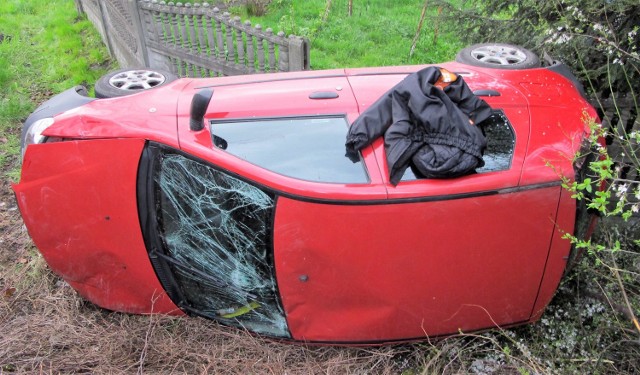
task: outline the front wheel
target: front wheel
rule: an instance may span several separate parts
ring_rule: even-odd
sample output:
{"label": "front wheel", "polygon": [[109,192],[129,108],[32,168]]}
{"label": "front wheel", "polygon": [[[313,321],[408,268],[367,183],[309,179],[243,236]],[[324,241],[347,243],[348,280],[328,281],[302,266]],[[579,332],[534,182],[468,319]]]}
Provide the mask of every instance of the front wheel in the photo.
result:
{"label": "front wheel", "polygon": [[476,44],[461,50],[457,55],[455,61],[468,65],[488,68],[509,69],[514,70],[536,68],[541,66],[538,56],[532,52],[522,47],[508,44],[493,43],[491,44]]}
{"label": "front wheel", "polygon": [[179,78],[171,73],[160,70],[147,68],[130,68],[114,71],[106,74],[97,81],[95,85],[95,95],[99,98],[111,98],[129,95],[157,87],[165,85]]}

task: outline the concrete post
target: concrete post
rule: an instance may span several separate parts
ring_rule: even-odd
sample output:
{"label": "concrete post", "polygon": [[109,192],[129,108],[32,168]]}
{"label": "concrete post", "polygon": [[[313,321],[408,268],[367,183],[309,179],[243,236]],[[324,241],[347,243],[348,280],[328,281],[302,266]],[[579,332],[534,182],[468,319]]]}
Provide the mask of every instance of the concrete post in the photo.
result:
{"label": "concrete post", "polygon": [[288,38],[289,42],[289,66],[288,64],[289,71],[298,71],[308,69],[308,62],[305,56],[307,56],[307,47],[304,39],[300,37],[294,36],[293,35]]}
{"label": "concrete post", "polygon": [[[144,65],[144,66],[149,67],[149,56],[146,43],[146,39],[147,37],[143,25],[144,20],[143,15],[139,8],[137,0],[127,0],[127,4],[131,15],[131,21],[133,25],[133,29],[138,36],[136,39],[138,42],[138,50],[142,56],[138,56],[136,56],[138,61]],[[143,59],[140,62],[140,57]]]}

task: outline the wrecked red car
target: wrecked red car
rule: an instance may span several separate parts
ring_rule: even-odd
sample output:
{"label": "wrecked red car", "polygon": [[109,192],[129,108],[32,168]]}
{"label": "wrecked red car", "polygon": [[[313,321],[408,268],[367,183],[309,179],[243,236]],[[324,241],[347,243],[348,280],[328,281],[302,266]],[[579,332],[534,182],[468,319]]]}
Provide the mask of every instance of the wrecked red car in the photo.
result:
{"label": "wrecked red car", "polygon": [[597,116],[566,67],[557,63],[542,67],[536,56],[519,48],[501,45],[481,45],[462,50],[456,61],[437,65],[465,82],[474,95],[490,106],[490,114],[475,125],[487,139],[480,164],[472,172],[450,178],[424,178],[410,163],[395,183],[391,183],[384,136],[373,139],[349,158],[345,156],[345,141],[351,124],[391,89],[424,66],[345,69],[261,75],[173,80],[170,74],[149,70],[123,70],[104,77],[95,87],[99,99],[87,97],[82,87],[63,92],[42,105],[24,124],[22,179],[13,186],[27,229],[49,266],[88,300],[104,308],[123,312],[197,315],[271,337],[316,343],[369,344],[421,339],[536,321],[552,298],[567,264],[572,245],[561,237],[587,215],[561,186],[561,175],[574,179],[579,167],[574,161],[586,134],[585,116]]}

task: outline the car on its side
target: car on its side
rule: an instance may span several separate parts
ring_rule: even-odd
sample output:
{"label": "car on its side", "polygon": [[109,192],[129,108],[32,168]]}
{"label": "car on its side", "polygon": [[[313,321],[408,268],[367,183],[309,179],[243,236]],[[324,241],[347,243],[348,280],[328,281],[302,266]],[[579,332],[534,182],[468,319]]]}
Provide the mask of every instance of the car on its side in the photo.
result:
{"label": "car on its side", "polygon": [[537,321],[552,297],[567,266],[572,244],[561,237],[566,232],[583,232],[592,220],[561,185],[561,177],[580,178],[582,171],[575,159],[588,132],[584,116],[597,117],[564,64],[541,67],[536,56],[516,46],[476,45],[461,51],[456,61],[437,65],[463,78],[472,91],[491,106],[491,116],[480,125],[487,139],[483,167],[465,176],[442,179],[418,178],[409,168],[397,185],[390,183],[383,138],[361,149],[354,162],[345,156],[345,139],[350,125],[379,98],[421,66],[345,69],[228,77],[177,79],[162,71],[126,69],[103,77],[96,85],[97,100],[80,87],[63,92],[42,105],[28,118],[23,131],[23,162],[21,178],[13,187],[27,229],[49,266],[85,298],[108,310],[147,314],[199,315],[267,336],[314,343],[371,344],[415,340]]}

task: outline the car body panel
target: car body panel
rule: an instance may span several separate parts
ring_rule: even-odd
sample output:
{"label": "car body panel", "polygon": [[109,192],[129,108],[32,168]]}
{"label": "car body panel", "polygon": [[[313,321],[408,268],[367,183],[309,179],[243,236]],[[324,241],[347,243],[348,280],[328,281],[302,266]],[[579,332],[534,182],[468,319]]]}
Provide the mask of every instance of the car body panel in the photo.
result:
{"label": "car body panel", "polygon": [[588,132],[587,118],[597,119],[597,114],[590,104],[581,95],[569,79],[549,69],[529,69],[525,75],[516,71],[499,70],[496,76],[519,85],[520,89],[525,96],[528,104],[532,125],[526,156],[526,161],[523,166],[521,182],[526,184],[557,180],[559,175],[571,176],[573,172],[573,157],[582,145],[581,141]]}
{"label": "car body panel", "polygon": [[541,282],[539,292],[531,316],[531,322],[540,318],[545,308],[551,300],[557,289],[566,268],[567,262],[571,248],[568,244],[568,240],[564,236],[565,233],[573,233],[576,216],[576,201],[571,196],[570,192],[563,189],[560,193],[560,197],[556,219],[552,223],[554,227],[551,245],[545,266],[544,276]]}
{"label": "car body panel", "polygon": [[[185,94],[180,98],[179,107],[178,126],[181,149],[188,153],[213,162],[229,172],[239,174],[261,185],[289,194],[304,195],[310,198],[323,199],[386,199],[386,193],[381,184],[383,180],[371,147],[363,151],[362,156],[368,172],[370,184],[352,184],[322,183],[299,180],[268,171],[214,147],[211,140],[211,126],[215,126],[215,121],[225,119],[264,119],[284,117],[308,117],[341,115],[346,117],[348,123],[354,120],[358,115],[357,105],[343,72],[335,71],[330,74],[311,79],[289,79],[285,81],[273,80],[257,80],[258,83],[249,84],[226,85],[214,87],[213,99],[205,116],[205,127],[202,131],[194,132],[189,129],[189,110],[191,96]],[[309,95],[314,92],[336,92],[339,98],[321,100],[309,99]],[[196,92],[198,88],[211,86],[215,80],[197,80],[185,89]],[[268,103],[262,104],[263,99],[268,97]]]}
{"label": "car body panel", "polygon": [[[491,76],[484,71],[480,73],[470,67],[455,63],[440,64],[450,71],[460,73],[473,91],[490,89],[497,92],[500,96],[482,97],[492,108],[501,110],[507,116],[515,133],[515,150],[511,163],[511,170],[495,172],[481,178],[477,176],[464,176],[456,179],[440,180],[424,180],[399,183],[396,187],[387,182],[386,186],[390,193],[390,199],[440,195],[513,187],[519,184],[522,166],[524,162],[530,130],[530,117],[527,107],[526,97],[517,89],[504,80]],[[352,70],[349,79],[358,102],[360,111],[365,110],[391,87],[401,81],[408,73],[403,69],[388,68],[376,71],[370,68],[363,70]],[[381,175],[388,176],[389,172],[387,166],[383,147],[374,147],[378,162],[381,167]]]}
{"label": "car body panel", "polygon": [[176,107],[177,100],[185,85],[192,81],[188,79],[182,79],[173,82],[159,90],[151,90],[124,97],[96,100],[55,117],[55,124],[47,129],[43,134],[47,136],[68,139],[138,138],[159,141],[175,147],[179,147],[177,138]]}
{"label": "car body panel", "polygon": [[481,329],[503,324],[528,320],[537,295],[553,231],[560,185],[516,192],[504,192],[487,196],[463,197],[445,197],[441,200],[374,205],[334,205],[279,198],[276,210],[274,248],[278,283],[293,338],[312,341],[389,341]]}
{"label": "car body panel", "polygon": [[145,142],[141,139],[74,141],[28,146],[20,184],[14,185],[17,201],[21,211],[30,235],[50,267],[64,279],[84,297],[102,307],[113,310],[136,313],[165,312],[179,315],[183,314],[169,299],[157,279],[149,260],[143,240],[137,213],[136,182],[139,158]]}

